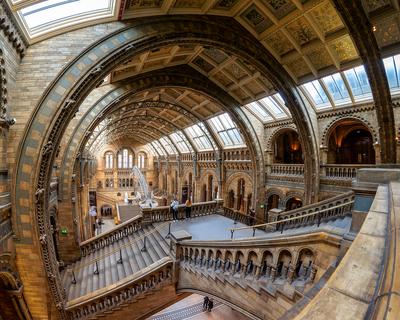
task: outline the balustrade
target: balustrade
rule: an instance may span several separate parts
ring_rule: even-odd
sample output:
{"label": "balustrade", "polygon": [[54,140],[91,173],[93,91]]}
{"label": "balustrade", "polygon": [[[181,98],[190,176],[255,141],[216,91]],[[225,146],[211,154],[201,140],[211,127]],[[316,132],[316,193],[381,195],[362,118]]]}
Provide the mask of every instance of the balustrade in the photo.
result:
{"label": "balustrade", "polygon": [[267,165],[267,173],[274,175],[291,176],[303,176],[304,174],[304,165],[302,164],[270,164],[272,165]]}
{"label": "balustrade", "polygon": [[359,164],[361,165],[353,164],[326,164],[322,166],[321,165],[322,172],[325,172],[325,177],[329,179],[347,179],[352,180],[350,179],[355,179],[357,175],[357,171],[361,168],[370,168],[375,167],[375,165],[371,165]]}
{"label": "balustrade", "polygon": [[[229,278],[238,278],[252,281],[257,280],[262,286],[268,283],[272,285],[284,285],[284,283],[292,284],[296,280],[296,286],[302,286],[314,282],[318,269],[314,262],[315,257],[311,255],[310,262],[305,264],[301,261],[299,256],[295,254],[296,250],[288,244],[288,247],[283,249],[290,251],[292,255],[297,260],[279,265],[279,259],[275,258],[271,260],[276,262],[270,263],[262,259],[263,255],[262,251],[263,245],[269,241],[267,240],[256,244],[244,241],[236,241],[228,244],[225,242],[218,244],[218,242],[210,247],[210,243],[205,241],[204,245],[208,247],[199,247],[203,244],[199,241],[193,241],[189,240],[177,244],[181,253],[177,258],[182,268],[193,268],[209,274],[217,274],[222,277]],[[246,255],[233,261],[227,256],[228,251],[233,257],[248,251],[247,256]],[[215,252],[223,252],[222,257],[213,258]],[[213,253],[207,259],[205,253],[209,252],[211,249]],[[278,253],[282,251],[282,247],[275,250],[270,251]],[[203,252],[201,255],[193,252]],[[254,254],[254,249],[259,254]],[[298,270],[294,267],[298,265]],[[246,264],[242,261],[248,261]]]}
{"label": "balustrade", "polygon": [[90,298],[84,297],[68,302],[65,309],[69,314],[71,319],[93,319],[98,314],[104,314],[124,304],[128,303],[145,295],[154,290],[167,285],[172,284],[172,260],[168,257],[167,257],[148,267],[148,270],[136,277],[116,287],[106,288],[96,295]]}
{"label": "balustrade", "polygon": [[85,241],[80,244],[81,255],[85,256],[109,245],[121,239],[138,231],[142,226],[142,216],[137,216],[119,225],[116,228],[92,238]]}
{"label": "balustrade", "polygon": [[12,234],[12,227],[11,218],[8,218],[0,223],[0,243],[5,239]]}

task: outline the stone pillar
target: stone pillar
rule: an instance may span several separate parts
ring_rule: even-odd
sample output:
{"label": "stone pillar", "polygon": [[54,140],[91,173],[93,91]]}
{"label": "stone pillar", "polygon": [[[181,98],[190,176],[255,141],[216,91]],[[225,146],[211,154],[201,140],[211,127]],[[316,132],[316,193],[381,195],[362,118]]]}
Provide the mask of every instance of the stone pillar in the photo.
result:
{"label": "stone pillar", "polygon": [[320,148],[320,159],[321,170],[320,174],[323,176],[326,176],[326,169],[325,164],[329,163],[328,162],[328,147],[323,145],[321,145]]}
{"label": "stone pillar", "polygon": [[277,217],[283,212],[284,212],[284,210],[276,208],[275,208],[268,210],[268,222],[272,222],[277,221]]}
{"label": "stone pillar", "polygon": [[270,277],[273,282],[276,278],[276,269],[275,267],[271,267]]}
{"label": "stone pillar", "polygon": [[291,284],[293,282],[294,274],[295,271],[293,267],[290,265],[288,270],[287,279],[289,284]]}
{"label": "stone pillar", "polygon": [[379,164],[381,164],[381,147],[378,141],[377,140],[374,144],[375,156],[377,166]]}

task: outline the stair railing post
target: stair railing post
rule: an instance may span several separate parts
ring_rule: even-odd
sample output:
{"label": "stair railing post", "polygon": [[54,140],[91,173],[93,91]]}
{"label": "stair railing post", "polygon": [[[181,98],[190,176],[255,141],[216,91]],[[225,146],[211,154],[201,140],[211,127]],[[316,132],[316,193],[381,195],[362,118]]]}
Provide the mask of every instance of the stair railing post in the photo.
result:
{"label": "stair railing post", "polygon": [[142,249],[141,247],[141,252],[146,252],[147,251],[146,244],[147,237],[145,235],[144,239],[144,243]]}
{"label": "stair railing post", "polygon": [[122,259],[122,249],[120,249],[119,252],[119,259],[117,261],[118,264],[122,264],[123,260]]}
{"label": "stair railing post", "polygon": [[72,276],[73,278],[71,282],[72,284],[76,284],[77,283],[74,271],[72,268]]}
{"label": "stair railing post", "polygon": [[255,237],[256,228],[253,228],[253,237]]}
{"label": "stair railing post", "polygon": [[98,264],[98,262],[96,259],[95,263],[96,269],[95,267],[94,274],[97,275],[99,274]]}
{"label": "stair railing post", "polygon": [[233,239],[234,234],[234,230],[233,229],[229,230],[231,231],[231,239]]}
{"label": "stair railing post", "polygon": [[318,216],[317,228],[318,226],[319,228],[321,221],[321,214],[319,211]]}
{"label": "stair railing post", "polygon": [[170,238],[171,234],[171,224],[173,223],[169,222],[168,234],[167,234],[165,238],[168,239]]}
{"label": "stair railing post", "polygon": [[284,226],[285,222],[282,222],[281,225],[281,234],[282,234],[284,230]]}

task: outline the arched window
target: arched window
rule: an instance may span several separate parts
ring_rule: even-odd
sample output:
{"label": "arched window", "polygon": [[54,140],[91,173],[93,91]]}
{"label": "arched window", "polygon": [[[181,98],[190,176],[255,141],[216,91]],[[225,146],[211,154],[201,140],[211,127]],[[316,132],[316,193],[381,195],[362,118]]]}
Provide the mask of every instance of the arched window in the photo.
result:
{"label": "arched window", "polygon": [[128,151],[128,149],[122,149],[122,150],[118,152],[118,168],[124,168],[124,169],[133,167],[133,154]]}
{"label": "arched window", "polygon": [[141,153],[138,156],[138,168],[142,169],[145,168],[145,154]]}
{"label": "arched window", "polygon": [[113,154],[111,152],[107,152],[105,156],[105,168],[108,169],[112,169],[113,167]]}

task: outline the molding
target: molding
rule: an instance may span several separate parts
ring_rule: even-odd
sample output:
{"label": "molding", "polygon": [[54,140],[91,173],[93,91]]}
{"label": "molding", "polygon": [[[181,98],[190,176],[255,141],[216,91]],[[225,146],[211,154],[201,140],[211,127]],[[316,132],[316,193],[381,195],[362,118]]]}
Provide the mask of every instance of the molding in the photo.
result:
{"label": "molding", "polygon": [[0,1],[0,30],[2,30],[6,38],[12,45],[16,51],[20,56],[21,60],[24,55],[29,44],[27,40],[21,31],[18,24],[15,19],[13,14],[9,8],[5,1]]}

